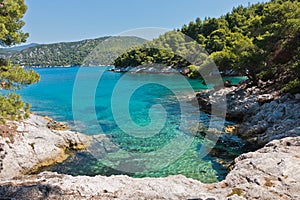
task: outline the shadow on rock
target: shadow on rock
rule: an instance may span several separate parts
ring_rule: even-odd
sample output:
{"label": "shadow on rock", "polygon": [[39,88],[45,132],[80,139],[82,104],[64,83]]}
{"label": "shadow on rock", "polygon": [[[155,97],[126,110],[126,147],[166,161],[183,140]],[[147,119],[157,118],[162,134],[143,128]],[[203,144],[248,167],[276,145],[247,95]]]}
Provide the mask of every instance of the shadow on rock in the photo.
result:
{"label": "shadow on rock", "polygon": [[28,185],[22,184],[14,186],[9,184],[5,185],[0,185],[0,195],[1,199],[47,199],[51,197],[52,198],[57,197],[59,198],[62,194],[61,188],[57,186],[45,185],[44,185],[40,183],[35,183],[37,184]]}

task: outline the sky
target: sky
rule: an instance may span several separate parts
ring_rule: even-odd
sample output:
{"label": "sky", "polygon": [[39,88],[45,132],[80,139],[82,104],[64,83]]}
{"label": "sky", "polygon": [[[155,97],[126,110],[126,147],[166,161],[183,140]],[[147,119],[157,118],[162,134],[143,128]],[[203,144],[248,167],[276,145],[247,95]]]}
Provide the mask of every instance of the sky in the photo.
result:
{"label": "sky", "polygon": [[30,34],[26,43],[38,43],[42,44],[49,43],[75,41],[105,36],[118,35],[122,32],[134,29],[148,27],[158,27],[167,30],[171,30],[179,28],[198,17],[202,19],[205,17],[218,17],[231,11],[233,7],[240,5],[246,6],[250,3],[264,2],[268,0],[147,0],[56,0],[25,0],[28,9],[25,15],[24,20],[26,24],[22,29]]}

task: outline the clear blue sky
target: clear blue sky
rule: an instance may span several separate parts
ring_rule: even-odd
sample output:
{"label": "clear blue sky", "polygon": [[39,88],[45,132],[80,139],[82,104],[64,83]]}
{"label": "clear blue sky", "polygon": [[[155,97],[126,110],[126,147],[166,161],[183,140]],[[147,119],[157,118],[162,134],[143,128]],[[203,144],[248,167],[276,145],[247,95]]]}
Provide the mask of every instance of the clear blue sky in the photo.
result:
{"label": "clear blue sky", "polygon": [[27,43],[37,42],[38,43],[50,43],[62,41],[73,41],[117,34],[126,30],[145,27],[158,27],[170,29],[180,28],[184,24],[199,17],[202,19],[206,16],[211,17],[218,17],[232,10],[232,8],[241,5],[248,5],[248,2],[254,3],[268,0],[147,0],[55,0],[25,0],[28,9],[24,19],[26,24],[23,30],[30,33]]}

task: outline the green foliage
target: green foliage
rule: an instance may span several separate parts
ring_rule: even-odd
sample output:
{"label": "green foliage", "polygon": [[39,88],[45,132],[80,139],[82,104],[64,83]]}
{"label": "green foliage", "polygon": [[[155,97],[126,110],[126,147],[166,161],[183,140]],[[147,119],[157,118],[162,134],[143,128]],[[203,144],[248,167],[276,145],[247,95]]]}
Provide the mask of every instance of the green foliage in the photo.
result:
{"label": "green foliage", "polygon": [[[11,93],[9,94],[4,96],[0,96],[0,122],[4,123],[6,119],[14,120],[18,119],[19,120],[24,118],[28,116],[28,106],[25,107],[25,106],[22,100],[21,99],[20,95],[14,94],[15,93]],[[25,110],[26,107],[26,112]]]}
{"label": "green foliage", "polygon": [[300,82],[299,78],[294,79],[296,80],[292,80],[290,81],[284,86],[283,91],[288,92],[293,94],[300,93]]}
{"label": "green foliage", "polygon": [[21,19],[24,15],[27,9],[26,5],[24,4],[24,0],[0,0],[0,46],[12,45],[20,43],[25,41],[29,34],[21,32],[21,28],[26,24]]}
{"label": "green foliage", "polygon": [[26,70],[20,67],[16,66],[11,66],[10,62],[8,61],[2,60],[2,65],[0,62],[0,75],[1,87],[2,89],[11,90],[21,89],[21,88],[34,83],[38,82],[40,78],[38,74],[32,70]]}
{"label": "green foliage", "polygon": [[[11,66],[10,62],[4,59],[0,59],[0,89],[11,90],[16,90],[39,81],[40,78],[39,75],[32,70],[26,70],[20,67],[15,66]],[[30,105],[24,103],[21,99],[20,95],[13,93],[8,93],[8,94],[0,96],[0,121],[5,123],[5,119],[16,120],[24,119],[29,116],[29,111]]]}
{"label": "green foliage", "polygon": [[[213,59],[221,71],[232,70],[246,76],[251,80],[253,84],[258,84],[259,80],[274,80],[282,88],[286,91],[291,91],[296,92],[295,88],[300,87],[299,81],[300,75],[300,2],[295,0],[273,0],[269,2],[254,4],[248,7],[239,6],[225,15],[218,18],[207,18],[202,21],[198,18],[194,21],[177,30],[188,36],[204,47],[209,54],[209,58]],[[187,68],[191,63],[181,58],[183,54],[185,56],[194,51],[191,40],[187,40],[174,32],[169,32],[150,42],[148,44],[160,47],[159,50],[146,50],[147,46],[139,49],[134,49],[126,53],[116,60],[115,65],[123,67],[130,66],[134,66],[151,62],[159,62],[177,68]],[[197,60],[196,65],[202,68],[208,60],[207,56],[200,55]],[[190,77],[198,77],[195,73],[194,67],[190,67],[191,71]],[[162,48],[166,49],[169,53],[162,51]]]}
{"label": "green foliage", "polygon": [[201,78],[201,76],[199,72],[200,68],[199,66],[193,65],[189,65],[188,67],[189,71],[188,76],[190,78]]}
{"label": "green foliage", "polygon": [[161,36],[153,41],[147,42],[142,46],[137,47],[131,49],[120,56],[114,61],[114,65],[118,67],[126,67],[130,66],[133,67],[146,64],[157,63],[172,67],[176,69],[184,68],[188,66],[192,63],[197,65],[201,65],[208,55],[204,52],[204,48],[198,48],[201,46],[190,38],[178,31],[170,31]]}
{"label": "green foliage", "polygon": [[[7,46],[24,42],[28,35],[28,34],[22,32],[21,29],[24,23],[21,19],[26,11],[26,7],[23,0],[0,0],[0,45]],[[32,70],[26,70],[20,67],[11,65],[10,61],[2,58],[0,58],[0,89],[10,90],[14,90],[19,89],[35,82],[39,81],[40,76]],[[6,119],[15,120],[20,120],[24,118],[28,117],[30,105],[24,103],[21,99],[20,95],[13,93],[9,93],[5,95],[0,94],[0,122],[4,123]]]}

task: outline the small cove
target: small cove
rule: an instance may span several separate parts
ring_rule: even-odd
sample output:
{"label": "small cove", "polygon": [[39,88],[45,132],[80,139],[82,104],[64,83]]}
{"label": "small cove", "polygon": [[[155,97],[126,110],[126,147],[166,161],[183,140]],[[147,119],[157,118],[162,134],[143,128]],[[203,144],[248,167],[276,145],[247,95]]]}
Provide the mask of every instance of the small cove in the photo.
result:
{"label": "small cove", "polygon": [[[80,98],[74,101],[72,94],[77,74],[80,69],[79,67],[73,67],[71,68],[47,68],[35,69],[41,76],[41,81],[37,84],[31,86],[20,91],[24,100],[32,105],[32,111],[40,115],[49,116],[59,121],[65,121],[69,123],[72,129],[88,135],[106,134],[112,138],[113,143],[117,144],[122,149],[131,152],[154,152],[161,148],[176,136],[181,130],[179,127],[180,103],[171,90],[158,84],[146,84],[136,90],[132,95],[130,99],[129,106],[130,114],[133,121],[140,126],[145,126],[151,122],[148,113],[152,105],[161,104],[167,112],[167,119],[164,126],[160,132],[152,137],[147,137],[146,139],[136,138],[128,134],[118,127],[115,121],[111,106],[111,101],[112,93],[116,85],[124,74],[118,73],[104,72],[104,67],[87,67],[82,76],[83,82],[78,83],[87,89],[89,84],[94,84],[94,79],[98,79],[99,71],[103,72],[100,80],[97,84],[96,90],[91,92],[83,90]],[[215,182],[224,179],[228,172],[226,166],[222,163],[230,163],[234,158],[242,153],[243,146],[243,142],[234,136],[227,135],[223,135],[215,147],[215,153],[199,159],[199,151],[203,142],[204,138],[200,135],[193,140],[193,141],[185,153],[165,167],[155,171],[144,171],[136,173],[126,173],[105,165],[98,159],[88,152],[79,152],[72,155],[65,162],[41,169],[74,175],[100,175],[127,174],[134,177],[164,177],[170,175],[181,174],[201,181],[205,183]],[[179,85],[174,78],[172,74],[132,74],[124,84],[133,84],[139,78],[148,80],[163,79],[176,88],[183,91],[187,89],[185,85]],[[194,91],[208,89],[199,80],[188,80]],[[210,116],[204,113],[200,113],[200,123],[207,125],[210,120]],[[231,83],[236,83],[245,78],[242,77],[230,77]],[[188,105],[190,112],[190,117],[193,121],[195,107]],[[187,127],[192,133],[197,134],[197,130],[193,130],[193,127]],[[90,104],[90,99],[94,100],[95,105]],[[126,158],[124,158],[122,165],[126,164]],[[88,96],[94,92],[94,96]],[[74,111],[76,114],[76,120],[74,117]],[[120,154],[119,160],[123,160]],[[96,112],[96,117],[92,114]]]}

